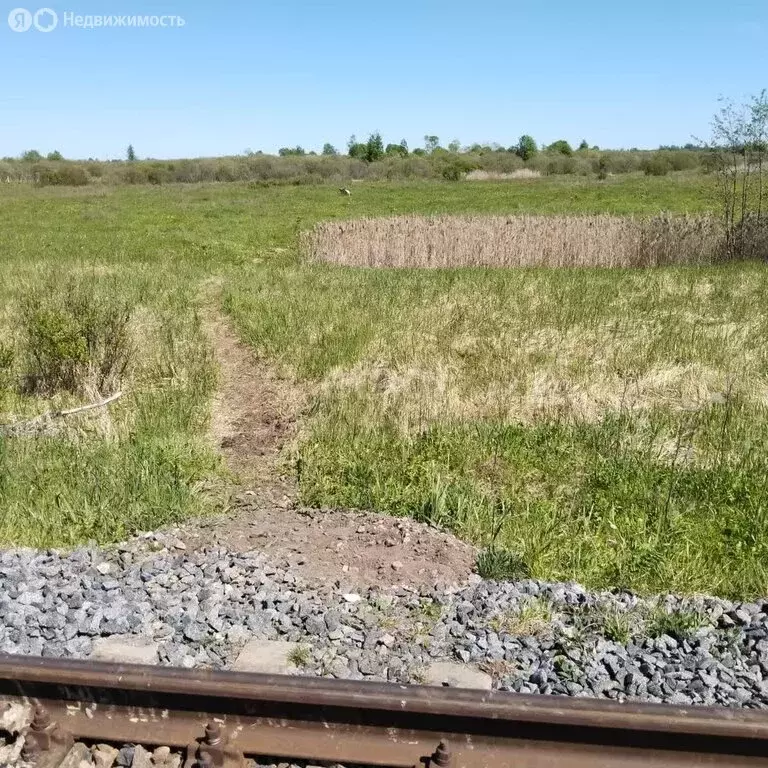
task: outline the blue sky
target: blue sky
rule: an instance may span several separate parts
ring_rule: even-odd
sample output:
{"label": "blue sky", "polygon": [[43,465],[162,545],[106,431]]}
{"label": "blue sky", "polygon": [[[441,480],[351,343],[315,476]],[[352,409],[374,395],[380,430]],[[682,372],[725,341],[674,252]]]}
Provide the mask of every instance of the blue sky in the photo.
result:
{"label": "blue sky", "polygon": [[[318,150],[326,140],[344,148],[351,133],[361,138],[379,129],[387,142],[406,138],[412,148],[423,144],[423,134],[437,134],[443,141],[514,143],[520,134],[529,133],[542,143],[561,138],[609,147],[654,147],[706,135],[719,95],[743,98],[768,86],[768,1],[738,0],[728,3],[707,0],[565,1],[475,0],[471,2],[417,0],[374,3],[363,0],[259,0],[214,3],[201,0],[42,0],[60,16],[59,26],[51,32],[12,32],[5,18],[18,5],[37,10],[28,0],[0,3],[0,156],[16,155],[31,147],[46,152],[57,149],[69,157],[121,157],[130,142],[140,156],[171,157],[231,154],[297,145]],[[68,11],[77,15],[175,14],[185,19],[184,27],[78,29],[61,23]]]}

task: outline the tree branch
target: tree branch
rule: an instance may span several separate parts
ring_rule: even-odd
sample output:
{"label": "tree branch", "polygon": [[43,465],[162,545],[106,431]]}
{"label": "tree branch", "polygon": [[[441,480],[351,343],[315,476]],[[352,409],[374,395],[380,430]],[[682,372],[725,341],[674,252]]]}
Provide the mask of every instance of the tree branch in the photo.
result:
{"label": "tree branch", "polygon": [[61,418],[80,413],[104,407],[116,401],[122,396],[123,392],[118,392],[102,400],[72,409],[53,411],[42,414],[30,420],[26,421],[0,425],[0,434],[8,436],[32,432],[37,427],[56,418]]}

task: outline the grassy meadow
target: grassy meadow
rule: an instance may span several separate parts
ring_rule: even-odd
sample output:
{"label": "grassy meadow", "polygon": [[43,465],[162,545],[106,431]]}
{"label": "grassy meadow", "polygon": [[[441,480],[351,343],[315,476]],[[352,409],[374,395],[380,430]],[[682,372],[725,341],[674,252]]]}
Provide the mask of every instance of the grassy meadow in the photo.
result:
{"label": "grassy meadow", "polygon": [[26,366],[23,307],[54,302],[55,282],[84,286],[109,302],[117,297],[130,307],[131,358],[120,383],[125,395],[104,414],[74,419],[54,435],[0,438],[0,542],[43,546],[66,545],[90,539],[106,541],[221,505],[222,468],[208,437],[208,415],[217,372],[201,318],[209,303],[219,302],[245,343],[313,391],[313,407],[292,450],[303,502],[314,505],[362,507],[432,521],[502,556],[506,574],[578,580],[589,586],[752,596],[768,592],[768,319],[763,308],[768,279],[761,264],[637,269],[478,268],[374,269],[306,262],[299,251],[300,236],[321,221],[366,217],[453,214],[598,214],[654,216],[662,212],[698,214],[713,210],[712,184],[705,175],[675,174],[665,177],[630,175],[605,180],[549,177],[500,182],[356,183],[349,199],[330,186],[185,185],[161,187],[0,188],[0,342],[15,353],[0,384],[0,423],[92,399],[93,393],[29,393],[12,385]]}

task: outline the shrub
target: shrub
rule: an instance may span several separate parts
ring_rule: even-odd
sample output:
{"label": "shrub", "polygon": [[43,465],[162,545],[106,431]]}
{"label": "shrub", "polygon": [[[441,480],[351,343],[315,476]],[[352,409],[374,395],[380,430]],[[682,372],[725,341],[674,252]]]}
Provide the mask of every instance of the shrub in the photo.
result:
{"label": "shrub", "polygon": [[516,153],[490,153],[482,155],[470,155],[471,160],[475,168],[487,171],[499,173],[512,173],[526,167],[522,160]]}
{"label": "shrub", "polygon": [[560,155],[546,157],[546,161],[543,172],[547,175],[566,175],[575,174],[577,170],[577,165],[576,161],[572,156]]}
{"label": "shrub", "polygon": [[459,155],[439,155],[435,162],[436,167],[443,178],[449,181],[460,181],[469,171],[473,170],[474,166],[469,160]]}
{"label": "shrub", "polygon": [[672,167],[668,157],[663,153],[654,153],[649,157],[643,159],[641,167],[645,174],[651,176],[664,176],[668,174]]}
{"label": "shrub", "polygon": [[660,152],[657,154],[664,158],[672,169],[676,171],[693,170],[701,165],[701,158],[698,152],[687,150],[670,151]]}
{"label": "shrub", "polygon": [[101,289],[92,281],[73,279],[58,289],[52,281],[42,288],[30,291],[21,301],[20,326],[26,358],[25,384],[28,391],[48,394],[65,391],[81,394],[94,389],[100,393],[113,389],[120,381],[129,363],[132,351],[128,329],[131,312],[130,307],[123,301]]}
{"label": "shrub", "polygon": [[132,184],[142,184],[148,182],[148,170],[146,167],[135,164],[131,164],[121,169],[122,171],[120,177],[121,183]]}
{"label": "shrub", "polygon": [[33,171],[36,185],[41,187],[46,186],[86,186],[89,182],[89,174],[81,167],[76,165],[64,164],[57,166],[53,166],[40,164],[33,167]]}
{"label": "shrub", "polygon": [[158,185],[172,181],[174,176],[174,169],[172,165],[160,162],[152,162],[146,169],[146,180],[151,184]]}
{"label": "shrub", "polygon": [[597,172],[597,176],[600,181],[605,180],[608,176],[608,165],[605,156],[601,155],[598,160],[596,168]]}
{"label": "shrub", "polygon": [[591,163],[594,171],[599,174],[601,165],[607,174],[618,174],[629,173],[641,170],[642,157],[640,153],[625,151],[603,151],[597,156],[591,158]]}

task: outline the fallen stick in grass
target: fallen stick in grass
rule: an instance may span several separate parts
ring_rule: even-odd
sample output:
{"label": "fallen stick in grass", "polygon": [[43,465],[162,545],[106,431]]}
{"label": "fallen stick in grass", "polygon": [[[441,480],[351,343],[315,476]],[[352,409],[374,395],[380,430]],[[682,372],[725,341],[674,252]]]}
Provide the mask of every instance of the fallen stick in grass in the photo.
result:
{"label": "fallen stick in grass", "polygon": [[118,392],[100,401],[73,408],[47,412],[27,421],[13,423],[0,425],[0,435],[11,436],[21,434],[28,434],[33,433],[43,425],[55,419],[69,416],[89,411],[107,406],[122,397],[123,392]]}

